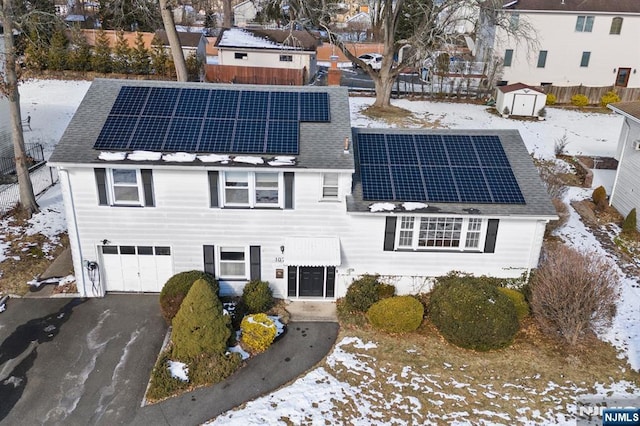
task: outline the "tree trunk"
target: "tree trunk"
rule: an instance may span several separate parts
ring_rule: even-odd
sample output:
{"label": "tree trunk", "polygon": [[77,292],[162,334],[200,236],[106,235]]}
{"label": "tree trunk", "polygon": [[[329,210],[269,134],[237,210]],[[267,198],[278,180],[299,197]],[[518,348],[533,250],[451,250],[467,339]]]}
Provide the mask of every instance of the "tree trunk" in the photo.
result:
{"label": "tree trunk", "polygon": [[391,106],[391,95],[394,83],[394,79],[387,76],[385,77],[379,75],[373,78],[375,88],[376,98],[373,107],[379,108],[383,109]]}
{"label": "tree trunk", "polygon": [[222,27],[225,28],[231,28],[232,24],[232,18],[233,10],[231,4],[231,0],[223,0],[223,20]]}
{"label": "tree trunk", "polygon": [[20,107],[20,98],[17,79],[15,53],[13,35],[13,19],[12,0],[3,0],[2,5],[2,12],[4,28],[5,54],[5,67],[4,71],[5,75],[4,88],[9,101],[11,120],[12,136],[15,158],[16,173],[18,180],[20,196],[20,206],[30,217],[33,213],[38,212],[38,208],[29,174],[29,169],[25,152],[25,148]]}
{"label": "tree trunk", "polygon": [[169,42],[173,60],[176,69],[177,81],[184,82],[188,81],[188,76],[185,59],[175,26],[172,9],[168,5],[167,0],[159,0],[161,15],[166,34]]}

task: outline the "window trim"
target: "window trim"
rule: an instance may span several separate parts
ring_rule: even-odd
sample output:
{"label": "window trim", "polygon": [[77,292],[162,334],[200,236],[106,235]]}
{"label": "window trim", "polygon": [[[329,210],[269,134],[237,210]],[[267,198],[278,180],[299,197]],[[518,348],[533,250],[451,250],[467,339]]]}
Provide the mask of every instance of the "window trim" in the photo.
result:
{"label": "window trim", "polygon": [[[322,173],[321,190],[321,199],[325,201],[340,201],[340,174],[336,172],[326,172]],[[336,184],[328,184],[325,180],[327,176],[335,176],[336,180]],[[335,189],[335,195],[327,195],[325,190],[331,188]]]}
{"label": "window trim", "polygon": [[[220,173],[219,182],[221,207],[246,208],[263,208],[280,209],[284,208],[284,180],[282,172],[264,171],[245,171],[227,170]],[[277,203],[262,203],[257,201],[256,190],[261,189],[256,184],[256,174],[264,174],[277,175],[277,183],[278,199]],[[235,203],[227,201],[227,189],[232,187],[227,187],[227,178],[229,173],[243,173],[247,178],[247,183],[248,199],[247,203]]]}
{"label": "window trim", "polygon": [[[486,218],[474,217],[438,216],[416,216],[404,215],[399,217],[399,222],[396,228],[395,233],[394,246],[396,251],[440,251],[463,252],[483,252],[487,231],[488,222]],[[459,246],[438,246],[420,245],[421,224],[422,220],[449,220],[460,221],[460,225]],[[478,235],[476,246],[468,246],[468,237],[472,232]],[[406,238],[406,232],[411,232],[411,245],[400,245],[401,237]],[[477,230],[469,230],[471,220],[480,220],[480,228]],[[402,226],[410,220],[412,220],[412,228]]]}
{"label": "window trim", "polygon": [[[216,261],[218,274],[217,279],[224,281],[245,281],[249,279],[249,265],[250,255],[248,246],[236,245],[231,244],[227,245],[216,246]],[[239,261],[234,261],[222,260],[222,251],[232,251],[229,249],[239,249],[233,252],[239,253],[241,249],[244,256],[243,262],[244,266],[244,275],[223,275],[223,262],[231,262],[235,264],[239,264]]]}
{"label": "window trim", "polygon": [[620,35],[624,20],[624,18],[619,16],[617,16],[612,18],[609,35]]}
{"label": "window trim", "polygon": [[[112,205],[117,206],[144,206],[144,195],[142,178],[140,169],[124,168],[110,168],[107,173],[108,189],[109,197]],[[137,187],[138,201],[133,201],[125,200],[121,201],[117,200],[115,193],[116,186],[121,187]],[[113,175],[114,171],[121,171],[123,170],[135,171],[136,175],[136,184],[121,184],[123,183],[116,184]]]}

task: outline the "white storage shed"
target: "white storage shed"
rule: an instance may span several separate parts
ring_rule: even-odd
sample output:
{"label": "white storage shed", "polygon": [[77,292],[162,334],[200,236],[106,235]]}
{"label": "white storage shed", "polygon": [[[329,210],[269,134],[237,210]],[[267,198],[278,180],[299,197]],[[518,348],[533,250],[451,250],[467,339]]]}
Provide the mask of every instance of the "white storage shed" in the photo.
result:
{"label": "white storage shed", "polygon": [[536,88],[520,83],[516,83],[497,87],[496,106],[498,112],[504,115],[505,107],[508,108],[508,115],[537,117],[541,116],[540,110],[544,108],[546,104],[546,94]]}

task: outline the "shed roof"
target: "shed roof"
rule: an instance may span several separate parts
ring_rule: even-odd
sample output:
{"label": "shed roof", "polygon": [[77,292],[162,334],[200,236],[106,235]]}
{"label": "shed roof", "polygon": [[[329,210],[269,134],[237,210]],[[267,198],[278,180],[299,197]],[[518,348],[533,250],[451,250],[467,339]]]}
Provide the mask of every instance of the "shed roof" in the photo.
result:
{"label": "shed roof", "polygon": [[[182,47],[192,47],[194,48],[198,46],[203,35],[202,33],[198,32],[177,32],[180,43]],[[165,46],[169,45],[169,41],[166,33],[163,29],[156,32],[156,35],[163,45]]]}
{"label": "shed roof", "polygon": [[[206,160],[193,158],[188,162],[189,156],[166,155],[163,160],[159,156],[147,155],[129,155],[101,156],[102,151],[93,148],[98,138],[122,87],[131,86],[174,88],[219,89],[250,91],[287,92],[324,92],[329,94],[329,122],[300,122],[299,133],[299,152],[294,157],[292,162],[280,161],[275,163],[281,168],[293,167],[300,168],[353,170],[354,166],[352,155],[344,153],[344,140],[351,135],[348,97],[346,88],[336,87],[233,85],[226,84],[184,83],[161,81],[143,81],[96,79],[90,87],[52,155],[49,161],[55,165],[75,165],[122,164],[179,166],[237,166],[250,167],[246,161],[234,161],[233,154],[230,160],[212,161],[212,155]],[[256,154],[253,159],[260,158],[264,161],[256,167],[272,167],[269,162],[274,159],[274,155],[266,154]],[[197,104],[192,108],[200,108]]]}
{"label": "shed roof", "polygon": [[514,83],[509,85],[499,86],[497,87],[500,91],[504,93],[508,93],[520,90],[529,90],[534,91],[540,94],[545,95],[545,93],[534,87],[521,83]]}
{"label": "shed roof", "polygon": [[635,121],[640,123],[640,101],[628,101],[626,102],[619,102],[608,105],[608,108],[618,113],[626,116]]}
{"label": "shed roof", "polygon": [[294,50],[315,51],[318,44],[318,40],[313,35],[306,31],[294,30],[270,29],[252,29],[230,28],[222,31],[216,42],[217,47],[268,49],[273,49],[278,50],[285,49]]}
{"label": "shed roof", "polygon": [[[524,199],[524,204],[477,203],[471,202],[441,202],[409,203],[403,201],[386,201],[364,200],[361,172],[361,167],[357,158],[352,195],[347,200],[347,211],[352,212],[375,212],[377,206],[383,204],[379,214],[400,213],[434,213],[468,215],[511,216],[544,217],[551,219],[557,217],[553,206],[521,137],[517,130],[473,130],[431,129],[427,130],[419,129],[374,129],[354,128],[352,133],[357,152],[358,139],[361,134],[407,135],[439,135],[494,136],[498,137]],[[417,175],[405,174],[404,179],[417,179],[414,185],[422,186],[422,178],[419,173]],[[395,155],[404,155],[403,149],[395,150]]]}

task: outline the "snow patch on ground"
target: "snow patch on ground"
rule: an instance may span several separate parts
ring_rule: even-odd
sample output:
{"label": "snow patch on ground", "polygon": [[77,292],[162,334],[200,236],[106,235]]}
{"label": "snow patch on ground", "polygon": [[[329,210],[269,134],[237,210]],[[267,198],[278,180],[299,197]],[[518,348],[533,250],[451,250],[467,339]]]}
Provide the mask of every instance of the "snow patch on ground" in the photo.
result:
{"label": "snow patch on ground", "polygon": [[189,382],[188,373],[188,366],[184,363],[177,361],[167,360],[167,367],[171,375],[171,377],[179,379],[185,382]]}

